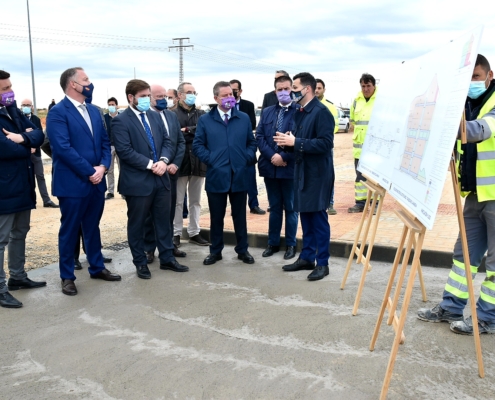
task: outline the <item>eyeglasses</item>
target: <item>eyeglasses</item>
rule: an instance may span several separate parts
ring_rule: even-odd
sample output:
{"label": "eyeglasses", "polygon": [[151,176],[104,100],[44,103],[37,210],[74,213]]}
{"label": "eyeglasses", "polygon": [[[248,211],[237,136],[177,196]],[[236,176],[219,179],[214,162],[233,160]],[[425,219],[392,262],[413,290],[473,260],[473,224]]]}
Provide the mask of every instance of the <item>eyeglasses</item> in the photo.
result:
{"label": "eyeglasses", "polygon": [[21,104],[21,107],[32,107],[32,105],[30,104]]}

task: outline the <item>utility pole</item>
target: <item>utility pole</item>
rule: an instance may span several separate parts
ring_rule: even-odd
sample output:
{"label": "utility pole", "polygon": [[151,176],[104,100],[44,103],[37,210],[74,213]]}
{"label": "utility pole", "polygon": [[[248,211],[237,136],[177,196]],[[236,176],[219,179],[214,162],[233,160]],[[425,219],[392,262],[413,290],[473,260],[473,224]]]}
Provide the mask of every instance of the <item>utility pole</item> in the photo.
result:
{"label": "utility pole", "polygon": [[30,54],[31,68],[32,84],[33,98],[33,102],[34,114],[37,115],[37,110],[36,99],[35,88],[34,71],[33,60],[32,49],[31,36],[30,21],[29,4],[29,0],[26,0],[27,4],[28,29],[29,35],[29,42]]}
{"label": "utility pole", "polygon": [[183,82],[184,81],[183,60],[183,53],[184,49],[189,47],[193,48],[195,46],[191,45],[183,45],[183,40],[187,40],[189,42],[190,37],[186,37],[182,38],[174,38],[172,39],[175,45],[175,41],[179,41],[179,45],[177,46],[169,46],[169,51],[170,53],[170,49],[174,48],[178,50],[179,52],[179,84]]}

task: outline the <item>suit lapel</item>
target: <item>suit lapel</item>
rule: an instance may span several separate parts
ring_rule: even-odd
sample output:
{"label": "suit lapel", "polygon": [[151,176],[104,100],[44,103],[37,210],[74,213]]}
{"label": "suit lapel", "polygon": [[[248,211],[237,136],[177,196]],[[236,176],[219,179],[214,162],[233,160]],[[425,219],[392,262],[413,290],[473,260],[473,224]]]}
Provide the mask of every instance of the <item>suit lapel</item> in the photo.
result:
{"label": "suit lapel", "polygon": [[161,116],[157,114],[155,115],[150,115],[153,111],[147,113],[150,126],[153,138],[154,138],[155,146],[157,154],[157,157],[160,158],[162,143],[162,136],[160,133],[160,126],[155,122],[157,122],[155,118],[152,117],[157,117],[161,119]]}
{"label": "suit lapel", "polygon": [[130,109],[131,105],[125,112],[130,120],[131,122],[140,133],[145,141],[148,145],[149,149],[152,150],[152,148],[144,128],[143,124],[138,120],[139,116],[136,116],[134,112]]}
{"label": "suit lapel", "polygon": [[93,140],[93,136],[86,122],[79,111],[76,108],[72,102],[66,98],[63,100],[65,101],[65,105],[69,113],[70,113],[74,120],[78,122],[89,137]]}
{"label": "suit lapel", "polygon": [[87,106],[87,109],[90,116],[92,126],[93,134],[92,136],[95,144],[95,149],[99,148],[101,144],[101,137],[99,133],[100,131],[98,123],[102,124],[103,122],[101,119],[103,118],[100,114],[99,110],[95,107]]}

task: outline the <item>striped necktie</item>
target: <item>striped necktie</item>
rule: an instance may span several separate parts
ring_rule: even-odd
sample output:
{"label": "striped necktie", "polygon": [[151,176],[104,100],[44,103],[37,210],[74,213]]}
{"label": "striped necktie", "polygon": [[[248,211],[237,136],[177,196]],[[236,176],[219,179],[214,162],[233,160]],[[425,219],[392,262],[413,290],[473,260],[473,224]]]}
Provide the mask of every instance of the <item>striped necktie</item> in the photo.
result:
{"label": "striped necktie", "polygon": [[288,109],[288,107],[281,107],[281,109],[278,116],[277,123],[277,130],[278,132],[282,132],[284,117],[285,113]]}
{"label": "striped necktie", "polygon": [[140,113],[141,119],[147,135],[150,144],[153,152],[153,161],[157,163],[158,159],[155,144],[154,139],[152,135],[151,129],[145,118],[145,113]]}

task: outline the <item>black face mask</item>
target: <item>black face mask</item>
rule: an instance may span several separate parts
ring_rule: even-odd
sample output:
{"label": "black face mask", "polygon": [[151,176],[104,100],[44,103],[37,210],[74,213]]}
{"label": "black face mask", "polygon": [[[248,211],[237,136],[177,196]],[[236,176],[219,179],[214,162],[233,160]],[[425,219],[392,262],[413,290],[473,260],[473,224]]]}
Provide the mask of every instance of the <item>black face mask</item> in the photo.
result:
{"label": "black face mask", "polygon": [[238,99],[239,91],[237,90],[233,90],[233,95],[236,99],[236,100]]}

